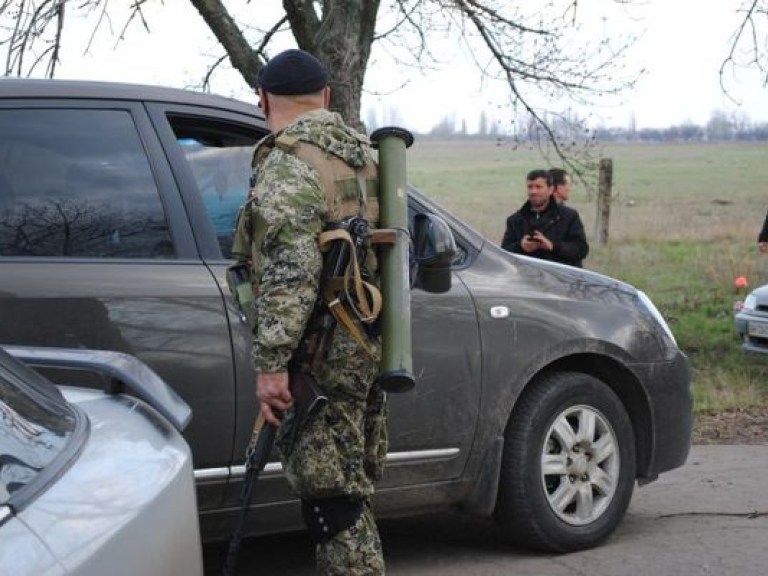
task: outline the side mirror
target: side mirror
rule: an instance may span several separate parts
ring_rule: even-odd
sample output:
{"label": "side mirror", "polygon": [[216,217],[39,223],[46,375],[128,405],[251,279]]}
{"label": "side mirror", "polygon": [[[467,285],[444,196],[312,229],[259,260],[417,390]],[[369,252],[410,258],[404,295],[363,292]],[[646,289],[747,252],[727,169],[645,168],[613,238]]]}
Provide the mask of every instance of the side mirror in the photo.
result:
{"label": "side mirror", "polygon": [[431,214],[417,214],[414,219],[413,229],[414,249],[414,265],[416,269],[416,278],[414,286],[431,293],[442,293],[450,290],[452,277],[451,266],[452,259],[456,252],[456,243],[451,229],[441,217]]}

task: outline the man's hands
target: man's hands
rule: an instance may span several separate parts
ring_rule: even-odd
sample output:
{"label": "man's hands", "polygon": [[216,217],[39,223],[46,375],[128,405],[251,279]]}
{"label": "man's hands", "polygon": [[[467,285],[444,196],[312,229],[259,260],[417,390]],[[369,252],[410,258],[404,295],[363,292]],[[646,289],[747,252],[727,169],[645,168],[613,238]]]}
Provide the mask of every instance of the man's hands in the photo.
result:
{"label": "man's hands", "polygon": [[521,241],[521,246],[524,252],[529,253],[541,249],[551,252],[553,249],[553,244],[540,230],[535,230],[533,234],[524,236]]}
{"label": "man's hands", "polygon": [[293,402],[293,398],[289,389],[289,377],[287,372],[281,372],[277,373],[259,373],[257,376],[257,395],[259,399],[261,411],[268,423],[279,427],[280,420],[275,413],[275,410],[282,411],[286,410],[292,406]]}

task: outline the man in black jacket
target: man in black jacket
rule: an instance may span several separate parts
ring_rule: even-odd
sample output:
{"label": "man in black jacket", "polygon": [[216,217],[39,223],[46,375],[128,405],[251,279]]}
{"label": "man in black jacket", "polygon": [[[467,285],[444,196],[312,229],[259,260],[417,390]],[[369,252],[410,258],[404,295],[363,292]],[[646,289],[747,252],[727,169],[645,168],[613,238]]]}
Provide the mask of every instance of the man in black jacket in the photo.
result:
{"label": "man in black jacket", "polygon": [[761,231],[758,237],[758,248],[761,253],[768,253],[768,214],[767,214]]}
{"label": "man in black jacket", "polygon": [[552,177],[547,170],[532,170],[527,176],[528,201],[516,212],[507,218],[502,248],[510,252],[580,267],[589,250],[583,225],[577,211],[564,205],[557,203],[553,197]]}

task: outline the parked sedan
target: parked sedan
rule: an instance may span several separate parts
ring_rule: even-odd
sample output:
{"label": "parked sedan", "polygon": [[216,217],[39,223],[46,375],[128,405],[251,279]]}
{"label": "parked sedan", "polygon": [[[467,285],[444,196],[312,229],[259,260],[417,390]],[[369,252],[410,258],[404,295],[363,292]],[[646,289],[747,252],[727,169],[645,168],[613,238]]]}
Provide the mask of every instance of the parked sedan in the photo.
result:
{"label": "parked sedan", "polygon": [[[202,561],[190,449],[178,431],[189,421],[190,410],[156,375],[136,359],[123,354],[9,347],[10,352],[36,365],[88,368],[97,372],[107,372],[116,380],[111,393],[92,389],[56,386],[0,348],[0,572],[14,576],[63,575],[93,576],[114,575],[202,575]],[[113,393],[118,388],[126,388],[132,395]]]}
{"label": "parked sedan", "polygon": [[735,324],[736,330],[742,340],[742,348],[749,352],[768,353],[768,285],[764,285],[752,291],[746,298],[735,315]]}
{"label": "parked sedan", "polygon": [[[244,455],[258,409],[252,360],[252,335],[226,287],[235,214],[246,198],[254,145],[268,133],[263,113],[254,103],[159,87],[83,82],[0,79],[0,343],[109,350],[135,355],[152,368],[190,405],[196,416],[183,434],[193,450],[202,538],[227,539],[236,523],[244,472]],[[668,326],[648,297],[626,283],[584,270],[507,253],[413,189],[409,196],[410,218],[434,213],[446,221],[457,245],[449,291],[433,295],[417,287],[411,290],[414,390],[390,396],[390,438],[388,464],[373,501],[378,518],[449,508],[495,517],[514,543],[563,552],[597,545],[610,535],[623,517],[636,482],[645,483],[684,463],[691,439],[692,405],[690,369]],[[262,473],[245,530],[250,535],[303,528],[299,505],[275,460]],[[72,377],[71,373],[48,373],[58,382]],[[78,383],[90,377],[80,369]]]}

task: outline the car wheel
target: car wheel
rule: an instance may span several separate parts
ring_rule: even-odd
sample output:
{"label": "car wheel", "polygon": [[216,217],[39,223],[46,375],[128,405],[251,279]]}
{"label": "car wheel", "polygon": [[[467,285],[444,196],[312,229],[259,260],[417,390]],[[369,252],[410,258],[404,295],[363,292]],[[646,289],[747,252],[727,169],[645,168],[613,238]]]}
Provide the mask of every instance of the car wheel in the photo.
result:
{"label": "car wheel", "polygon": [[594,547],[610,535],[623,517],[632,495],[635,478],[635,454],[633,429],[628,415],[617,395],[600,380],[582,373],[551,373],[523,393],[514,410],[506,432],[499,491],[495,515],[507,536],[515,543],[540,550],[565,552]]}

